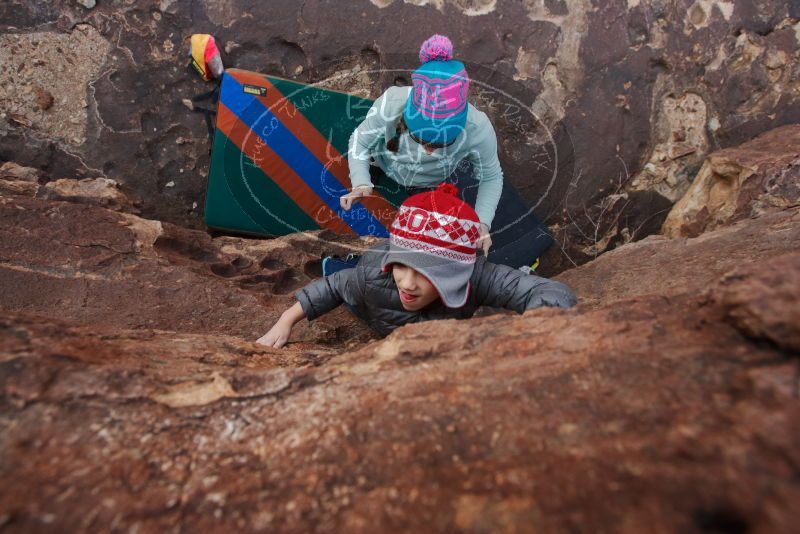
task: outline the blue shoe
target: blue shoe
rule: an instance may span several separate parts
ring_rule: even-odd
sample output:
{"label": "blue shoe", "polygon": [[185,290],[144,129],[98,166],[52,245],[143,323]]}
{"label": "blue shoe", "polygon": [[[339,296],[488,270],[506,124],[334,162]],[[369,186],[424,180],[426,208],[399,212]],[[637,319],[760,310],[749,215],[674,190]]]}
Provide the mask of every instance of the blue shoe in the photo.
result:
{"label": "blue shoe", "polygon": [[322,270],[323,276],[328,276],[339,271],[355,267],[360,259],[360,256],[351,253],[344,259],[342,259],[338,256],[327,256],[322,259]]}

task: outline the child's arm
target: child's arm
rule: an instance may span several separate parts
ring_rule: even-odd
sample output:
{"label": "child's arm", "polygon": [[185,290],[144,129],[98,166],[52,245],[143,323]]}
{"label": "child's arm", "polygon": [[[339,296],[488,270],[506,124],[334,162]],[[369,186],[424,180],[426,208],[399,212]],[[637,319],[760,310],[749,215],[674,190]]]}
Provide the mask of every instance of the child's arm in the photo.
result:
{"label": "child's arm", "polygon": [[282,314],[279,319],[267,333],[255,342],[276,348],[280,348],[284,346],[288,340],[293,326],[306,316],[299,302],[296,302]]}
{"label": "child's arm", "polygon": [[534,275],[525,273],[507,266],[485,262],[476,263],[476,269],[481,269],[477,274],[475,288],[478,304],[493,307],[509,309],[522,314],[525,310],[546,306],[566,308],[574,306],[577,302],[577,298],[570,288],[564,284]]}
{"label": "child's arm", "polygon": [[284,346],[288,340],[292,327],[305,317],[310,321],[330,311],[346,301],[352,304],[357,303],[362,293],[358,281],[358,268],[353,268],[340,271],[314,281],[297,291],[295,295],[297,302],[285,311],[269,332],[256,341],[259,343],[278,348]]}
{"label": "child's arm", "polygon": [[311,321],[324,314],[336,308],[344,302],[354,305],[358,304],[363,296],[362,284],[359,278],[359,267],[345,269],[313,281],[296,292],[295,296],[307,318]]}

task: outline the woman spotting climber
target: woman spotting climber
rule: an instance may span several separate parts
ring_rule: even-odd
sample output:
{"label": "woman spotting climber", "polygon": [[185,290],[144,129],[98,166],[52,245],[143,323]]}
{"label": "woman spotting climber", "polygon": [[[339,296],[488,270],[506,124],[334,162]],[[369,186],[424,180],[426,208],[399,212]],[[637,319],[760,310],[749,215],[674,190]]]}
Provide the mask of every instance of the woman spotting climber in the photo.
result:
{"label": "woman spotting climber", "polygon": [[[467,101],[470,81],[463,63],[453,59],[452,43],[446,36],[434,35],[422,44],[419,55],[422,65],[412,73],[412,87],[391,87],[376,100],[362,123],[355,129],[349,141],[348,160],[352,190],[340,198],[341,207],[347,211],[360,198],[370,195],[374,187],[370,173],[370,164],[380,168],[390,179],[404,187],[409,194],[429,191],[445,181],[456,184],[462,190],[462,199],[469,201],[469,191],[478,187],[473,206],[480,220],[480,237],[479,246],[491,261],[518,268],[532,264],[553,240],[510,184],[504,184],[503,174],[498,157],[495,131],[488,117]],[[463,159],[471,163],[472,173],[464,172]]]}

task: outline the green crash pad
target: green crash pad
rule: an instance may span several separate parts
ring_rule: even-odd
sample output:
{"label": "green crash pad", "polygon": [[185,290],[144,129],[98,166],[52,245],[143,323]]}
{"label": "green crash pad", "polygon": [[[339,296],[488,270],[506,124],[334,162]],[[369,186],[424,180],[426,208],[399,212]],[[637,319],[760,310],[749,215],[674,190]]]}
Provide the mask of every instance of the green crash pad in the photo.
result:
{"label": "green crash pad", "polygon": [[350,94],[238,69],[228,69],[222,78],[217,112],[205,209],[205,221],[210,228],[256,235],[277,236],[299,231],[326,229],[342,234],[372,235],[386,237],[397,207],[407,196],[404,190],[388,179],[382,180],[371,197],[362,199],[346,212],[339,207],[339,197],[350,189],[349,173],[347,165],[347,145],[353,130],[363,121],[373,101]]}

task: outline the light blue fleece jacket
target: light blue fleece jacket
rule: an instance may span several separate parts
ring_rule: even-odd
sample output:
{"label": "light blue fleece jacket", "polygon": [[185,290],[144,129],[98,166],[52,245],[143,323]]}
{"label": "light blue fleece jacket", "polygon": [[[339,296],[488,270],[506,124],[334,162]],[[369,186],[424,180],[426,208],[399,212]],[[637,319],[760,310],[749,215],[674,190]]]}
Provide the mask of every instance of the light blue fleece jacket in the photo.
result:
{"label": "light blue fleece jacket", "polygon": [[389,177],[401,185],[409,187],[429,187],[438,185],[454,172],[459,162],[466,158],[472,162],[478,186],[475,210],[481,222],[491,226],[503,187],[503,175],[497,154],[497,141],[494,129],[486,114],[469,104],[465,128],[452,145],[435,150],[429,155],[421,145],[411,139],[407,131],[400,134],[398,151],[394,153],[386,149],[386,143],[395,136],[397,122],[403,112],[404,106],[411,92],[411,87],[391,87],[374,102],[365,119],[354,131],[349,140],[348,161],[352,186],[372,185],[369,172],[370,156]]}

